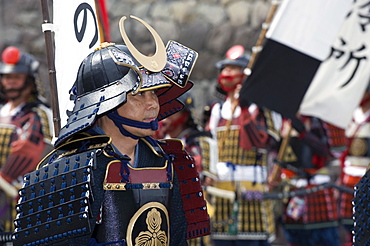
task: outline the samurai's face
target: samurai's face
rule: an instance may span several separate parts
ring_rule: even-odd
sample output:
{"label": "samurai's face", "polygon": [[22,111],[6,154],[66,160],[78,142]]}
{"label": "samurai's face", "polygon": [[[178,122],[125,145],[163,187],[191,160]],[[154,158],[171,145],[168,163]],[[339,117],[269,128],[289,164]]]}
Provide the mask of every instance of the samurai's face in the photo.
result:
{"label": "samurai's face", "polygon": [[[156,90],[149,90],[145,91],[141,91],[134,95],[129,93],[127,98],[127,102],[120,106],[117,110],[119,115],[129,119],[141,122],[149,123],[157,119],[160,107],[159,105],[158,98],[156,94]],[[155,131],[151,129],[143,129],[135,127],[132,127],[124,125],[124,128],[132,134],[142,137],[153,135]]]}
{"label": "samurai's face", "polygon": [[26,101],[28,96],[31,94],[32,89],[29,85],[28,87],[26,81],[28,75],[25,73],[8,73],[10,74],[5,74],[1,75],[1,85],[2,91],[8,100],[15,100],[19,98],[20,98],[24,101]]}
{"label": "samurai's face", "polygon": [[242,67],[234,65],[226,65],[221,71],[220,75],[219,73],[218,81],[224,91],[229,92],[234,91],[237,85],[242,83],[243,80],[245,75],[243,71]]}

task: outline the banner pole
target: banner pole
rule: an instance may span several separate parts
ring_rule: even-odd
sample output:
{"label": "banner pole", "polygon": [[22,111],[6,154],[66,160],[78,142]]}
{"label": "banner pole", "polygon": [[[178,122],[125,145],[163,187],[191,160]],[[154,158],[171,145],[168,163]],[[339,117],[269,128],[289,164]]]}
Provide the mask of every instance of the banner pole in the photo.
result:
{"label": "banner pole", "polygon": [[[265,35],[269,27],[277,9],[280,4],[281,0],[272,0],[271,3],[272,4],[270,8],[269,12],[265,21],[262,25],[262,29],[260,33],[257,41],[255,46],[252,49],[252,53],[251,58],[247,66],[247,68],[245,68],[244,73],[248,76],[250,75],[252,70],[251,69],[254,64],[256,58],[258,54],[262,49],[262,45],[264,40],[265,40]],[[234,100],[231,106],[231,119],[227,120],[226,125],[226,133],[221,140],[220,148],[222,149],[225,141],[228,137],[233,116],[236,109],[239,104],[239,92],[241,88],[237,88],[234,93],[234,98],[237,100]]]}
{"label": "banner pole", "polygon": [[270,8],[269,12],[265,21],[262,25],[262,29],[260,33],[257,41],[255,46],[253,47],[252,48],[252,52],[251,57],[246,69],[244,70],[245,74],[249,76],[251,74],[252,70],[251,71],[252,66],[253,66],[258,54],[262,51],[262,46],[264,39],[265,41],[265,36],[269,28],[273,18],[277,9],[280,4],[281,0],[272,0],[271,3],[272,4]]}
{"label": "banner pole", "polygon": [[50,17],[48,5],[47,0],[41,0],[42,11],[43,19],[42,25],[45,39],[47,59],[48,67],[49,79],[51,95],[51,103],[53,115],[54,131],[55,137],[58,137],[59,132],[61,128],[61,123],[59,107],[58,98],[56,78],[55,64],[54,53],[52,33],[52,24],[50,21]]}
{"label": "banner pole", "polygon": [[270,187],[277,186],[280,182],[281,176],[280,178],[282,166],[279,164],[278,163],[282,161],[283,161],[284,155],[286,151],[287,147],[289,143],[292,130],[292,128],[291,124],[289,124],[286,136],[283,139],[280,147],[278,153],[276,160],[269,175],[268,174],[267,183]]}

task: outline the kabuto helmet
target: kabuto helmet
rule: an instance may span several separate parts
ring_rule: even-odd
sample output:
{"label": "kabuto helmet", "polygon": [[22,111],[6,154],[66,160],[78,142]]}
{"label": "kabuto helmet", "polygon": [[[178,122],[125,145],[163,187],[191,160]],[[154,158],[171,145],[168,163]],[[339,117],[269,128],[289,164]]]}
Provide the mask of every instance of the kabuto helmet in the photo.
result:
{"label": "kabuto helmet", "polygon": [[[124,129],[122,125],[127,125],[140,128],[157,130],[158,125],[158,121],[182,109],[183,104],[179,101],[176,98],[192,87],[192,83],[187,81],[197,57],[196,52],[174,41],[169,42],[166,49],[163,44],[163,48],[160,52],[159,56],[147,57],[141,54],[136,50],[125,35],[123,28],[124,17],[120,21],[121,27],[121,33],[126,44],[106,44],[101,48],[93,52],[84,60],[80,66],[75,84],[71,91],[75,96],[75,106],[67,121],[67,124],[62,129],[56,144],[57,146],[68,137],[89,127],[96,121],[96,116],[106,114],[115,124],[119,129],[123,135],[129,136],[133,138],[139,138]],[[156,89],[160,107],[160,111],[157,120],[149,123],[135,121],[118,115],[116,109],[127,100],[127,93],[148,90]],[[158,42],[162,42],[154,30],[148,24],[135,17],[131,17],[143,23],[154,36],[157,46],[157,50],[160,49]]]}
{"label": "kabuto helmet", "polygon": [[189,90],[194,83],[188,80],[193,68],[198,55],[196,52],[174,41],[169,41],[166,48],[160,37],[152,27],[137,17],[132,16],[130,17],[142,23],[152,34],[156,44],[156,53],[152,56],[145,56],[138,51],[131,42],[126,33],[124,27],[125,16],[120,19],[120,29],[122,37],[126,45],[118,45],[121,49],[130,54],[134,57],[135,64],[139,67],[143,80],[142,85],[139,91],[143,91],[157,89],[156,93],[158,97],[160,108],[158,116],[156,120],[149,123],[135,121],[118,115],[116,109],[107,115],[115,124],[123,135],[136,139],[140,138],[132,134],[126,130],[122,125],[126,125],[139,128],[157,130],[158,128],[158,120],[161,120],[181,110],[184,106],[182,102],[176,99],[182,94]]}
{"label": "kabuto helmet", "polygon": [[134,60],[139,67],[143,78],[142,85],[140,89],[142,91],[146,90],[157,89],[156,95],[157,94],[160,106],[160,111],[158,116],[158,120],[161,120],[177,112],[183,108],[183,104],[176,98],[192,88],[193,82],[188,80],[193,69],[198,56],[197,52],[177,42],[170,40],[164,48],[163,42],[159,36],[153,28],[142,20],[133,16],[130,17],[142,23],[151,32],[156,43],[157,48],[156,53],[152,56],[145,56],[138,51],[136,49],[130,41],[125,32],[123,23],[126,17],[122,17],[120,23],[120,28],[121,34],[126,46],[122,45],[122,49],[127,50],[134,58]]}
{"label": "kabuto helmet", "polygon": [[0,66],[0,74],[22,73],[26,73],[30,76],[35,77],[35,75],[38,71],[39,66],[39,62],[31,55],[27,53],[23,52],[22,52],[17,48],[13,46],[8,46],[2,53],[2,62]]}
{"label": "kabuto helmet", "polygon": [[195,107],[194,102],[194,96],[189,92],[187,92],[183,94],[179,97],[179,99],[182,103],[183,101],[184,107],[183,111],[184,110],[187,111],[191,112],[190,111],[194,110]]}
{"label": "kabuto helmet", "polygon": [[[239,82],[238,84],[242,83],[243,80],[245,76],[246,75],[244,71],[248,64],[250,59],[249,58],[244,52],[244,47],[240,45],[236,45],[232,47],[226,52],[226,57],[224,60],[218,61],[215,65],[220,71],[218,78],[218,83],[216,89],[216,91],[224,95],[228,92],[232,91],[237,87],[236,83],[234,87],[227,87],[221,82],[225,80],[233,81],[233,80],[238,78]],[[230,66],[231,65],[240,67],[243,72],[239,74],[229,75],[223,74],[222,71],[226,66]]]}
{"label": "kabuto helmet", "polygon": [[186,113],[183,115],[187,115],[187,120],[185,123],[188,127],[195,128],[196,128],[198,124],[197,124],[194,110],[195,110],[194,97],[191,93],[192,92],[187,91],[187,92],[181,95],[178,99],[184,104],[184,109],[182,110]]}
{"label": "kabuto helmet", "polygon": [[73,134],[77,133],[93,125],[99,115],[101,115],[118,106],[127,101],[127,93],[131,92],[135,92],[141,87],[141,75],[138,68],[135,64],[130,55],[124,52],[112,43],[103,43],[101,46],[87,56],[80,65],[75,83],[70,92],[74,99],[74,109],[69,113],[66,125],[60,130],[59,137],[55,143],[56,146]]}
{"label": "kabuto helmet", "polygon": [[244,47],[240,45],[234,45],[236,46],[232,46],[226,53],[226,58],[217,62],[215,65],[216,67],[217,68],[222,70],[226,65],[234,65],[239,66],[243,68],[246,68],[248,64],[250,59],[248,55],[244,54]]}
{"label": "kabuto helmet", "polygon": [[[35,84],[35,88],[32,93],[36,96],[41,96],[42,92],[38,75],[39,63],[31,54],[25,52],[21,52],[18,48],[13,46],[8,46],[10,47],[5,48],[2,54],[2,60],[0,64],[0,75],[18,73],[22,73],[27,74],[27,78],[25,83],[23,87],[18,90],[21,91],[29,85],[33,83]],[[2,86],[0,91],[4,93]]]}

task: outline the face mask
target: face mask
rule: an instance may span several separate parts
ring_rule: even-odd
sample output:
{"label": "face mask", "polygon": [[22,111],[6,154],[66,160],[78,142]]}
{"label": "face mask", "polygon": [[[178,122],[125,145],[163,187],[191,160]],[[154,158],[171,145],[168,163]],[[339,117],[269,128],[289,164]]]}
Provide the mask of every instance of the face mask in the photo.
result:
{"label": "face mask", "polygon": [[[244,79],[244,74],[229,75],[225,75],[219,74],[218,78],[218,82],[223,90],[227,92],[230,92],[236,89],[237,85],[242,83],[243,77]],[[239,78],[239,82],[235,84],[235,85],[231,87],[227,87],[222,84],[221,81],[223,79],[228,80],[226,81],[231,81],[238,78]]]}

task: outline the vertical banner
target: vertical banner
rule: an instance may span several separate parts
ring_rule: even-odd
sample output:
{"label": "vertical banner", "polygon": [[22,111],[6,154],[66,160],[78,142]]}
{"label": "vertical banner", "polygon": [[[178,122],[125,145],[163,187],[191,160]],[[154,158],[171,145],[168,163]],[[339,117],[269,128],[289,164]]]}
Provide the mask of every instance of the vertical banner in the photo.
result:
{"label": "vertical banner", "polygon": [[72,109],[73,105],[73,101],[70,101],[69,95],[69,91],[72,87],[75,81],[79,66],[83,59],[97,47],[100,43],[99,25],[94,0],[75,0],[71,1],[59,0],[53,0],[53,19],[55,35],[55,64],[58,92],[61,126],[65,126],[67,119],[66,111]]}
{"label": "vertical banner", "polygon": [[276,111],[289,118],[294,118],[297,112],[303,115],[316,116],[327,122],[342,128],[346,128],[352,117],[352,112],[359,102],[370,79],[370,5],[368,0],[314,0],[306,1],[284,0],[279,8],[277,13],[266,36],[266,41],[263,48],[252,69],[252,73],[243,85],[240,94],[240,100],[241,106],[246,105],[251,101]]}
{"label": "vertical banner", "polygon": [[345,128],[351,120],[354,109],[360,102],[363,94],[370,80],[370,4],[368,0],[354,1],[351,7],[347,13],[346,17],[334,41],[331,46],[330,52],[321,64],[314,77],[304,97],[299,111],[303,114],[316,116],[328,122],[339,126]]}

